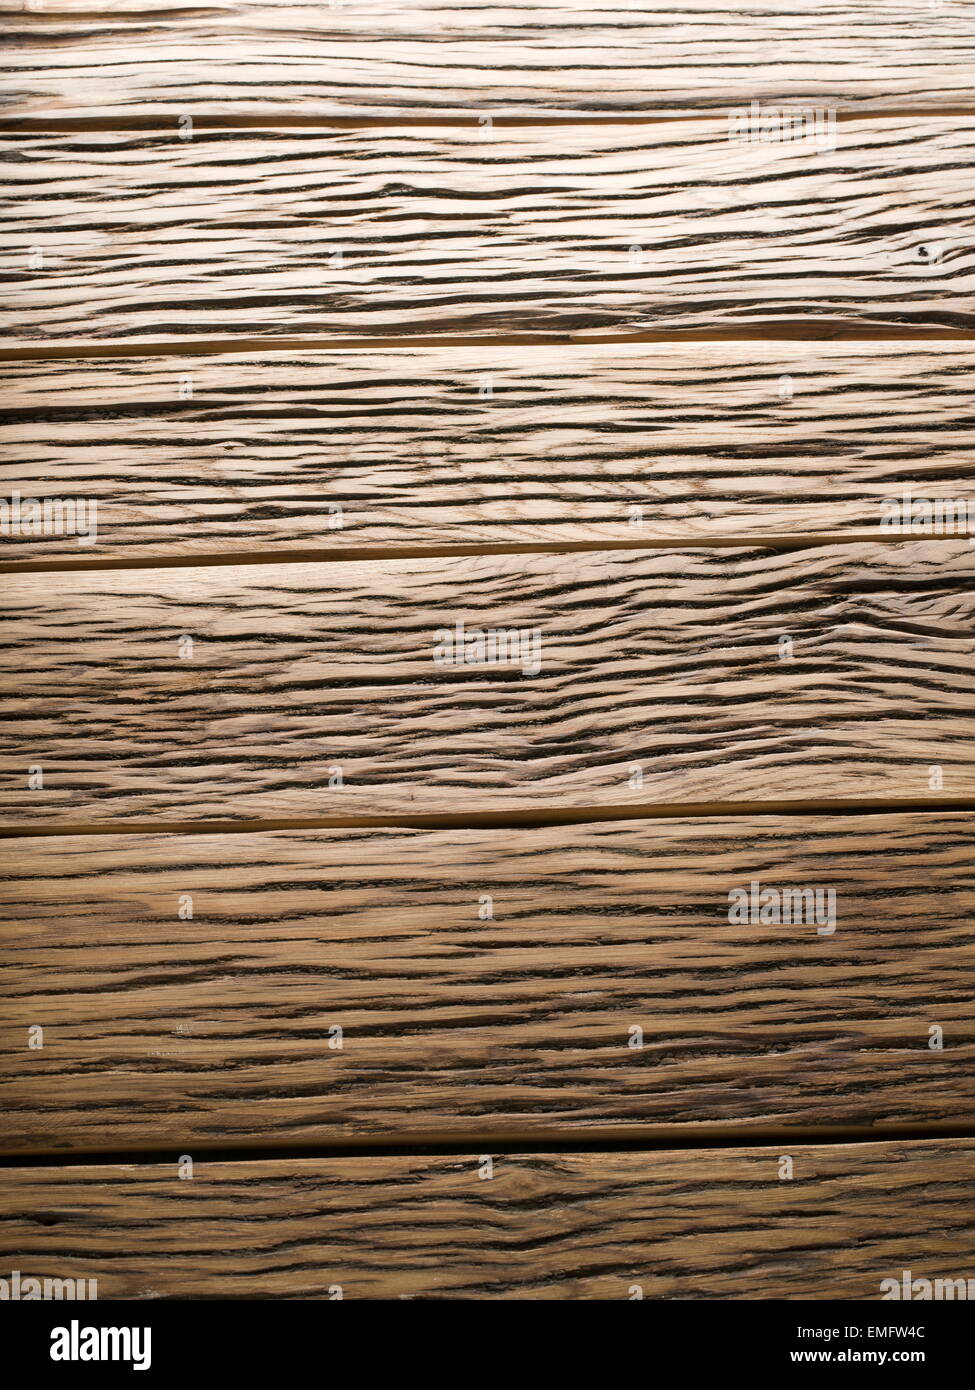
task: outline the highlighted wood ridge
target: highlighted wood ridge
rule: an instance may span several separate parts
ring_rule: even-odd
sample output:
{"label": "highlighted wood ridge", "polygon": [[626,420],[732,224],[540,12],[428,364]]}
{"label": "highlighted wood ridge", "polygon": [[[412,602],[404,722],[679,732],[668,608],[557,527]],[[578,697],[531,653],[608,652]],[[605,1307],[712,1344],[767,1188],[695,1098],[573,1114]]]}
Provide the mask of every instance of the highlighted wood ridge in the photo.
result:
{"label": "highlighted wood ridge", "polygon": [[971,247],[975,196],[968,176],[975,154],[975,117],[918,117],[840,122],[835,152],[786,143],[735,143],[722,120],[659,126],[596,125],[505,130],[406,128],[322,132],[207,132],[183,142],[176,134],[12,135],[0,142],[0,171],[15,195],[0,232],[17,261],[0,321],[11,347],[69,340],[151,340],[169,337],[253,340],[313,334],[368,343],[370,339],[456,338],[746,330],[759,337],[781,325],[826,324],[831,337],[858,330],[972,330],[975,326],[975,264]]}
{"label": "highlighted wood ridge", "polygon": [[901,1278],[904,1268],[930,1280],[964,1267],[970,1243],[973,1148],[969,1141],[891,1141],[858,1145],[796,1145],[788,1151],[794,1175],[783,1180],[780,1149],[748,1148],[694,1152],[496,1155],[491,1180],[480,1179],[484,1155],[301,1160],[197,1164],[192,1182],[176,1178],[172,1164],[15,1169],[4,1172],[6,1213],[0,1223],[0,1258],[38,1274],[51,1270],[98,1278],[99,1298],[219,1297],[358,1298],[364,1297],[804,1299],[825,1289],[835,1298],[877,1300],[885,1277]]}
{"label": "highlighted wood ridge", "polygon": [[620,1],[588,7],[563,0],[488,6],[467,0],[447,4],[421,3],[248,3],[220,0],[190,6],[142,0],[114,9],[93,0],[60,0],[55,13],[25,13],[17,0],[3,0],[13,51],[8,57],[7,116],[169,120],[191,112],[201,121],[224,118],[278,120],[356,116],[472,118],[491,111],[499,115],[692,113],[759,100],[773,104],[849,107],[865,111],[949,109],[970,103],[975,86],[975,21],[968,3],[929,4],[924,0],[824,0],[813,4],[774,0],[748,8],[722,0],[642,0],[638,7]]}
{"label": "highlighted wood ridge", "polygon": [[394,551],[455,546],[655,544],[726,541],[882,538],[888,503],[910,486],[919,498],[975,497],[969,460],[975,448],[975,368],[965,347],[915,342],[522,347],[440,348],[319,352],[269,351],[204,357],[7,363],[0,451],[7,492],[97,503],[97,544],[80,548],[76,534],[3,534],[0,561],[109,563],[122,559],[192,560],[247,553],[269,560],[306,546],[342,553],[370,547]]}
{"label": "highlighted wood ridge", "polygon": [[[785,553],[756,549],[629,551],[9,575],[1,601],[9,642],[31,658],[4,677],[2,707],[7,726],[0,808],[8,826],[140,819],[222,821],[297,816],[377,816],[684,803],[951,799],[975,794],[972,613],[975,548],[962,539],[887,545],[836,545]],[[534,676],[511,662],[437,663],[438,633],[460,621],[468,632],[538,630],[541,661]]]}
{"label": "highlighted wood ridge", "polygon": [[[668,1140],[827,1130],[966,1125],[975,1099],[975,1003],[972,999],[975,829],[967,813],[844,816],[734,816],[506,830],[359,830],[218,835],[119,835],[19,841],[0,901],[4,1008],[0,1089],[6,1153],[106,1152],[381,1143]],[[832,931],[815,914],[767,909],[769,897],[818,893],[834,903]],[[760,878],[764,895],[752,921],[733,911],[741,887]]]}

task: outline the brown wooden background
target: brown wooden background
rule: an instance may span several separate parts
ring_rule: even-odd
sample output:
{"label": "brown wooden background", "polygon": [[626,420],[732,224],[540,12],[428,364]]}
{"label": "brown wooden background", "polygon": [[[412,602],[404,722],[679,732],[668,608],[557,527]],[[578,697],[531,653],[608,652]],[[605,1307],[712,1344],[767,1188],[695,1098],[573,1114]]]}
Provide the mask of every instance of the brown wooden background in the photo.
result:
{"label": "brown wooden background", "polygon": [[[879,524],[888,498],[975,499],[974,5],[971,0],[645,4],[431,4],[2,0],[8,47],[1,111],[5,495],[97,503],[97,544],[72,535],[4,534],[1,828],[4,834],[0,1271],[97,1279],[101,1297],[431,1298],[878,1298],[883,1277],[972,1274],[975,1131],[973,594],[970,531],[894,533]],[[455,625],[538,631],[542,669],[436,665],[435,632]],[[729,922],[728,893],[751,884],[832,888],[838,923]],[[731,142],[728,114],[815,108],[836,140]]]}

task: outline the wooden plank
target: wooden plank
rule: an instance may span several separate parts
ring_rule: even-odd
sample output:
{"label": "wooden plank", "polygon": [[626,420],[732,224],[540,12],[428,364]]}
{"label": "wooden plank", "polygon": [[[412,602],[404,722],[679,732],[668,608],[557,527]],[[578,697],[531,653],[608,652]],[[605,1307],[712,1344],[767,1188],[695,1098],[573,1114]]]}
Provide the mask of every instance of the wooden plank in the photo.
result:
{"label": "wooden plank", "polygon": [[[491,1179],[481,1179],[482,1155],[197,1163],[192,1179],[178,1179],[175,1164],[7,1169],[0,1235],[2,1267],[40,1276],[97,1280],[98,1298],[219,1297],[629,1299],[638,1285],[645,1298],[744,1299],[881,1299],[884,1280],[966,1278],[975,1256],[973,1143],[949,1140],[645,1153],[496,1155]],[[781,1178],[785,1154],[793,1159],[793,1178]]]}
{"label": "wooden plank", "polygon": [[630,551],[71,572],[7,575],[0,610],[10,653],[1,691],[6,730],[0,812],[7,825],[82,824],[132,818],[170,823],[304,817],[403,816],[764,802],[938,803],[975,794],[972,547],[961,539],[886,545],[836,545],[785,553],[742,549]]}
{"label": "wooden plank", "polygon": [[558,0],[503,5],[411,3],[407,8],[396,0],[339,0],[338,4],[209,0],[205,7],[139,0],[37,0],[25,14],[23,0],[5,0],[9,38],[6,110],[14,116],[145,118],[291,117],[441,115],[694,111],[762,99],[881,110],[906,108],[945,109],[970,102],[975,83],[975,13],[969,0],[846,0],[768,0],[748,7],[723,0],[642,0],[638,7],[621,0],[602,6]]}
{"label": "wooden plank", "polygon": [[15,194],[0,233],[12,271],[2,328],[20,344],[73,339],[151,343],[204,335],[248,347],[251,339],[313,334],[361,341],[413,336],[475,337],[745,331],[759,335],[797,325],[827,334],[870,329],[972,330],[975,268],[970,252],[975,206],[970,170],[975,154],[975,117],[911,118],[841,123],[835,153],[791,144],[732,144],[725,121],[509,129],[352,129],[328,134],[214,132],[195,139],[108,133],[7,136],[0,171]]}
{"label": "wooden plank", "polygon": [[[0,1095],[6,1153],[326,1144],[661,1138],[819,1126],[832,1131],[968,1123],[975,1099],[975,927],[974,826],[966,813],[861,816],[731,817],[474,831],[373,830],[182,836],[136,835],[24,840],[18,844],[0,900],[4,1011]],[[740,922],[730,903],[755,880],[768,889],[819,888],[818,908],[793,922]]]}
{"label": "wooden plank", "polygon": [[2,536],[0,561],[92,561],[113,558],[229,555],[313,547],[334,551],[462,546],[542,545],[883,537],[884,502],[905,492],[927,498],[975,495],[975,371],[970,350],[945,344],[887,343],[789,343],[461,348],[223,354],[212,357],[7,363],[0,454],[8,497],[93,499],[97,507],[94,545],[79,547],[79,534]]}

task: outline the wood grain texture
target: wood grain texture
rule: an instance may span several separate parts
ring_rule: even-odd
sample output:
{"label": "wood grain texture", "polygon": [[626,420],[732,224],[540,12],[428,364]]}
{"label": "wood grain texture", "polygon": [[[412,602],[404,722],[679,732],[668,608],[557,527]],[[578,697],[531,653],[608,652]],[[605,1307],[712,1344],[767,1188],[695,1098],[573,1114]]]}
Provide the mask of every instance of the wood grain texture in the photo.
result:
{"label": "wood grain texture", "polygon": [[213,132],[195,139],[105,133],[7,136],[0,168],[14,195],[0,233],[10,277],[2,328],[19,344],[73,339],[144,342],[217,334],[221,341],[318,333],[347,339],[665,332],[767,331],[795,324],[834,334],[856,329],[973,330],[975,117],[914,118],[841,123],[836,152],[817,152],[800,145],[730,144],[726,122],[530,128],[504,130],[366,129],[317,134]]}
{"label": "wood grain texture", "polygon": [[[19,841],[0,895],[3,1016],[0,1032],[0,1142],[7,1153],[106,1152],[295,1144],[455,1142],[674,1137],[700,1131],[849,1130],[967,1123],[975,1101],[975,829],[967,813],[915,813],[858,817],[732,817],[481,831],[368,830],[303,833],[96,836]],[[812,916],[793,923],[729,923],[729,893],[757,879],[765,887],[818,887],[835,893],[835,931],[820,933]],[[27,1046],[34,1026],[44,1028],[43,1049]],[[929,1046],[933,1026],[944,1029],[942,1051]]]}
{"label": "wood grain texture", "polygon": [[975,371],[971,350],[941,343],[802,343],[460,348],[222,354],[212,357],[7,363],[0,456],[7,496],[95,499],[97,544],[79,549],[77,535],[0,538],[0,562],[229,555],[315,546],[338,552],[366,548],[633,543],[725,539],[882,538],[883,500],[909,489],[917,496],[975,497]]}
{"label": "wood grain texture", "polygon": [[232,0],[185,5],[139,0],[38,0],[36,13],[23,13],[22,0],[4,0],[9,42],[6,112],[13,116],[164,118],[191,112],[198,121],[218,117],[462,115],[695,111],[761,99],[816,102],[864,109],[947,108],[970,102],[975,83],[975,10],[969,0],[946,0],[937,7],[918,0],[772,0],[746,5],[723,0],[642,0],[638,7],[621,0],[602,6],[558,0],[503,5],[410,3],[393,0],[343,0],[339,3],[242,3]]}
{"label": "wood grain texture", "polygon": [[[971,797],[974,791],[973,548],[962,539],[897,545],[838,545],[781,553],[758,549],[626,551],[7,575],[0,610],[10,653],[0,709],[6,720],[0,812],[8,825],[119,821],[123,818],[237,821],[266,817],[377,817],[576,808],[827,800],[931,801],[931,764],[944,772],[934,800]],[[438,663],[458,622],[465,624],[461,655],[480,631],[488,664]],[[491,632],[523,634],[519,657],[486,644]],[[29,788],[30,768],[43,767],[43,787]],[[192,659],[178,656],[185,636],[193,637]],[[781,659],[783,634],[793,640],[791,659]]]}
{"label": "wood grain texture", "polygon": [[479,1155],[197,1164],[193,1179],[178,1180],[174,1164],[7,1169],[0,1225],[0,1256],[7,1271],[97,1280],[99,1298],[329,1298],[338,1284],[344,1298],[627,1299],[636,1283],[647,1298],[718,1299],[881,1299],[884,1278],[947,1278],[970,1275],[975,1253],[973,1146],[963,1140],[793,1146],[794,1178],[779,1180],[780,1149],[750,1148],[688,1152],[497,1155],[491,1180],[478,1178]]}

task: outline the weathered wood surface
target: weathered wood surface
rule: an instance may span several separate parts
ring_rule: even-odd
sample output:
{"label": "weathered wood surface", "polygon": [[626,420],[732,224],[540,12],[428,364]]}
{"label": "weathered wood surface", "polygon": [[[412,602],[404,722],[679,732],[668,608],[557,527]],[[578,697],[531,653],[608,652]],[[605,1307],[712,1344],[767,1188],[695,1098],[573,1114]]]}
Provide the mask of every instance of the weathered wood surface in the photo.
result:
{"label": "weathered wood surface", "polygon": [[[691,1131],[842,1129],[967,1123],[975,1101],[975,829],[968,814],[925,814],[858,817],[730,817],[478,831],[375,830],[187,836],[140,835],[26,839],[17,844],[0,897],[3,1021],[0,1031],[0,1142],[6,1152],[56,1153],[387,1141],[482,1143],[562,1139],[687,1137]],[[819,889],[818,909],[794,921],[729,922],[729,896],[757,879],[764,890]]]}
{"label": "weathered wood surface", "polygon": [[975,11],[969,0],[769,0],[757,6],[722,0],[655,0],[599,6],[555,0],[503,5],[410,3],[393,0],[342,0],[338,3],[237,3],[225,0],[189,5],[102,0],[5,0],[8,43],[5,109],[8,116],[176,119],[178,115],[280,118],[346,116],[602,113],[693,111],[761,100],[816,103],[871,110],[948,108],[970,102],[975,84]]}
{"label": "weathered wood surface", "polygon": [[968,330],[975,328],[975,262],[973,258],[975,117],[841,122],[835,153],[791,144],[732,144],[724,121],[511,129],[356,129],[323,133],[212,133],[184,142],[169,136],[105,133],[6,136],[0,171],[14,195],[0,232],[11,273],[1,325],[15,344],[88,340],[158,343],[203,335],[260,347],[268,338],[312,334],[361,341],[392,338],[750,331],[756,335],[793,326],[834,336],[856,330]]}
{"label": "weathered wood surface", "polygon": [[[97,499],[101,546],[78,548],[75,537],[3,536],[0,563],[269,558],[315,548],[320,561],[18,575],[5,584],[0,824],[21,832],[1,894],[0,1150],[9,1156],[173,1153],[168,1165],[7,1168],[0,1214],[2,1272],[96,1278],[105,1297],[495,1297],[878,1298],[884,1278],[967,1275],[973,1266],[973,1143],[944,1136],[969,1123],[975,1091],[973,827],[967,814],[921,808],[975,796],[974,552],[965,537],[868,544],[888,496],[965,497],[973,443],[971,354],[925,336],[975,333],[973,225],[975,6],[967,0],[774,0],[745,12],[715,0],[592,9],[550,0],[504,7],[216,1],[201,8],[138,0],[0,0],[11,39],[0,174],[13,195],[0,229],[8,286],[4,356],[83,351],[89,360],[16,363],[0,448],[6,494]],[[831,141],[734,142],[727,116],[751,102],[813,106]],[[835,919],[729,921],[728,893],[762,887],[835,894]],[[437,665],[438,635],[457,624],[528,634],[519,662]],[[626,542],[684,549],[350,561],[334,554]],[[493,1155],[494,1146],[728,1138],[776,1148]],[[471,1149],[460,1156],[286,1158],[298,1146],[412,1146],[439,1141]],[[707,816],[463,830],[463,818],[673,813],[689,807]],[[903,805],[912,814],[760,816],[741,807]],[[209,824],[238,832],[40,836],[40,830]],[[598,337],[780,338],[778,342],[597,347]],[[916,337],[916,341],[814,348],[813,338]],[[428,817],[442,828],[338,826]],[[779,553],[758,542],[852,541]],[[331,830],[246,830],[258,818]],[[97,361],[112,346],[166,356]],[[885,1142],[802,1145],[817,1133]],[[253,1162],[208,1161],[237,1145]]]}
{"label": "weathered wood surface", "polygon": [[[5,1271],[96,1280],[98,1298],[214,1297],[289,1298],[634,1298],[716,1299],[881,1299],[884,1279],[970,1277],[975,1251],[975,1145],[947,1140],[645,1153],[497,1155],[492,1178],[481,1178],[483,1150],[468,1155],[215,1163],[197,1161],[193,1178],[179,1179],[173,1164],[10,1169],[4,1172],[5,1199],[0,1217],[0,1253]],[[784,1156],[793,1158],[793,1178],[780,1178]]]}
{"label": "weathered wood surface", "polygon": [[975,670],[972,666],[975,547],[959,539],[889,545],[838,545],[787,552],[729,549],[594,552],[46,573],[7,575],[0,604],[9,653],[0,709],[6,723],[0,814],[7,825],[149,820],[246,820],[258,817],[381,817],[523,810],[793,801],[920,802],[970,797],[975,789]]}
{"label": "weathered wood surface", "polygon": [[227,555],[313,547],[339,552],[363,548],[637,543],[882,536],[883,502],[908,490],[927,498],[975,495],[975,370],[971,349],[943,344],[876,342],[459,348],[226,354],[209,357],[7,363],[0,454],[7,496],[90,499],[97,503],[96,545],[79,548],[77,535],[3,535],[0,561],[102,561],[116,558]]}

